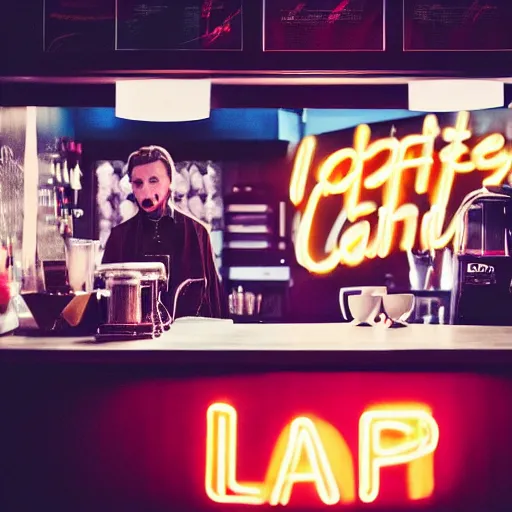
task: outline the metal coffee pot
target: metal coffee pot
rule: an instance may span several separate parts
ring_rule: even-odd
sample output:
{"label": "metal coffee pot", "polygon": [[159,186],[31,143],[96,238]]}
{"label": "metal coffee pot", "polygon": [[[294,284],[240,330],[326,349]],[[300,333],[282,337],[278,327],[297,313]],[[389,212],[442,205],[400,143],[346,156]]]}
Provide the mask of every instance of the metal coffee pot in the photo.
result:
{"label": "metal coffee pot", "polygon": [[104,280],[107,309],[106,322],[99,327],[95,339],[106,341],[111,340],[149,339],[162,335],[163,331],[169,329],[172,319],[170,314],[160,299],[160,294],[167,288],[167,273],[163,263],[153,262],[132,262],[101,265],[96,271],[96,276]]}

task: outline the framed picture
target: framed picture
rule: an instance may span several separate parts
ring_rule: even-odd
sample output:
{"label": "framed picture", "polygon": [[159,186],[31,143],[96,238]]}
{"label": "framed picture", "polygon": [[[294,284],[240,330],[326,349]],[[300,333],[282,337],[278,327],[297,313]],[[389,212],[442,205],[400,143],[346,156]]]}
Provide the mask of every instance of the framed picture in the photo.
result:
{"label": "framed picture", "polygon": [[512,2],[508,0],[403,0],[404,20],[404,51],[512,51]]}
{"label": "framed picture", "polygon": [[292,0],[264,0],[264,18],[263,43],[264,51],[385,51],[385,0],[306,0],[302,1]]}
{"label": "framed picture", "polygon": [[242,30],[242,14],[243,0],[117,0],[116,19],[116,50],[222,50],[241,51],[243,47]]}
{"label": "framed picture", "polygon": [[85,2],[72,2],[65,0],[44,0],[44,24],[43,29],[44,51],[51,52],[113,51],[115,44],[115,0],[89,0]]}

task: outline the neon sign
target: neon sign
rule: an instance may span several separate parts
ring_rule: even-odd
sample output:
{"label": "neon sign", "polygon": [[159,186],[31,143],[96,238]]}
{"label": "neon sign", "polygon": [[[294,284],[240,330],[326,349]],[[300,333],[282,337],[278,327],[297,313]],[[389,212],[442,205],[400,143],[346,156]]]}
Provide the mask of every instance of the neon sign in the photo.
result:
{"label": "neon sign", "polygon": [[[418,238],[422,250],[442,249],[452,241],[456,232],[455,219],[446,219],[447,208],[457,176],[479,171],[488,173],[482,181],[482,186],[499,186],[507,179],[512,167],[512,154],[507,150],[505,137],[498,133],[489,134],[471,150],[465,142],[473,136],[469,128],[469,112],[459,112],[455,126],[440,129],[437,117],[431,114],[425,117],[421,134],[412,134],[399,139],[395,137],[384,138],[371,142],[371,128],[367,125],[360,125],[355,130],[353,147],[343,148],[329,155],[319,166],[314,187],[306,199],[306,188],[317,144],[315,136],[304,137],[297,152],[289,189],[290,199],[295,206],[305,204],[296,234],[295,249],[298,262],[312,273],[327,274],[340,265],[357,266],[365,259],[384,258],[390,254],[393,248],[397,223],[403,227],[399,245],[401,251],[412,250]],[[336,242],[321,259],[312,255],[311,242],[315,235],[314,225],[320,203],[329,196],[340,196],[343,207],[342,213],[351,225],[343,230],[343,222],[334,225],[329,238],[335,237]],[[418,206],[412,203],[401,203],[404,187],[405,171],[415,170],[414,191],[419,195],[428,195],[430,209],[421,218]],[[435,142],[440,135],[446,144],[438,153],[440,172],[435,184],[431,186]],[[382,190],[382,204],[362,199],[362,191]],[[366,164],[384,157],[384,161],[368,177],[363,175]],[[370,215],[378,215],[377,227],[373,231],[369,219]],[[343,165],[349,168],[344,174],[339,172]]]}
{"label": "neon sign", "polygon": [[[314,488],[320,502],[326,505],[351,504],[356,501],[356,488],[353,456],[341,433],[333,426],[322,420],[305,416],[296,417],[283,429],[273,449],[265,478],[262,482],[239,482],[237,478],[238,459],[237,454],[238,433],[236,408],[224,403],[214,403],[208,408],[207,415],[205,486],[207,496],[216,503],[230,504],[287,506],[297,485],[308,485]],[[402,465],[407,466],[406,487],[408,500],[420,500],[430,497],[434,491],[434,472],[433,457],[439,442],[439,427],[428,408],[419,404],[405,406],[391,405],[368,409],[361,416],[359,422],[359,470],[358,497],[362,503],[371,503],[379,498],[381,472],[386,468]]]}

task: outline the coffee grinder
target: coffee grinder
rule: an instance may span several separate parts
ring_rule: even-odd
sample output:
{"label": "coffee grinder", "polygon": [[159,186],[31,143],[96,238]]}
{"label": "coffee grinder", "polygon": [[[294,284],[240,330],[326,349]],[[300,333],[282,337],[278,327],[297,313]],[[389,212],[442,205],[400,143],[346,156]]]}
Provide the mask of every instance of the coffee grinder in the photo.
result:
{"label": "coffee grinder", "polygon": [[454,253],[454,285],[452,290],[450,323],[462,325],[512,325],[512,295],[511,291],[512,269],[511,244],[512,238],[512,188],[506,186],[493,188],[487,187],[470,193],[463,201],[457,213],[457,232]]}

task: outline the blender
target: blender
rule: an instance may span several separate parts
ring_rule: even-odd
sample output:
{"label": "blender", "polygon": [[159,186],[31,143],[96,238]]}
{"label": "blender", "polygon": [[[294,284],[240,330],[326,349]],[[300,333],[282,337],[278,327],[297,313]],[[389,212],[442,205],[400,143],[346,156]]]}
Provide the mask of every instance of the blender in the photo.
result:
{"label": "blender", "polygon": [[512,269],[511,247],[512,237],[512,188],[507,186],[501,187],[487,187],[468,194],[459,208],[456,219],[457,225],[457,233],[454,251],[454,285],[452,290],[450,323],[462,325],[512,325],[512,295],[511,291]]}

